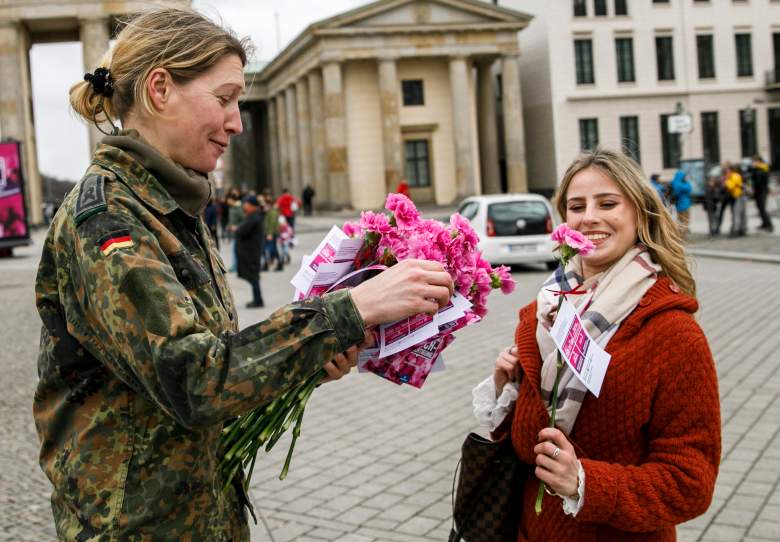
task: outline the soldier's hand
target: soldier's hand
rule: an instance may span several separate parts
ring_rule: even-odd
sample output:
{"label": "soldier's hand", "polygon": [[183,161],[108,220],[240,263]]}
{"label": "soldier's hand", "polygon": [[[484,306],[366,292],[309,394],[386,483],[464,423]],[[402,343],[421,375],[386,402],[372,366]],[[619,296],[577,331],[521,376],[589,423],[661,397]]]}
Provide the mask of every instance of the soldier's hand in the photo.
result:
{"label": "soldier's hand", "polygon": [[351,290],[352,299],[367,327],[391,322],[420,313],[434,314],[448,303],[454,289],[452,278],[438,262],[411,259],[402,261],[371,279],[362,283]]}
{"label": "soldier's hand", "polygon": [[358,355],[358,347],[353,346],[343,353],[338,355],[331,361],[325,364],[323,368],[324,368],[327,374],[326,378],[322,382],[324,383],[339,379],[350,372],[352,368],[357,365]]}

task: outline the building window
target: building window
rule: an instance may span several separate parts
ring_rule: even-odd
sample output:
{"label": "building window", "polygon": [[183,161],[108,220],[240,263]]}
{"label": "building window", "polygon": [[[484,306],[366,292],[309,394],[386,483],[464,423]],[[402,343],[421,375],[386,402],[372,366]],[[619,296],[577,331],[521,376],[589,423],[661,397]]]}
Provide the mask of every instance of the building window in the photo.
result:
{"label": "building window", "polygon": [[615,38],[617,69],[617,77],[619,82],[635,82],[633,50],[633,38]]}
{"label": "building window", "polygon": [[680,134],[676,133],[670,133],[668,129],[668,120],[671,115],[663,114],[660,117],[660,122],[662,145],[662,164],[664,169],[670,169],[679,167],[679,163],[681,156],[681,149]]}
{"label": "building window", "polygon": [[422,80],[402,80],[403,106],[419,106],[424,105],[424,89]]}
{"label": "building window", "polygon": [[696,35],[698,66],[698,73],[699,79],[707,79],[715,77],[714,55],[713,39],[713,35]]}
{"label": "building window", "polygon": [[607,0],[594,0],[594,12],[596,16],[607,16]]}
{"label": "building window", "polygon": [[657,63],[658,81],[675,80],[673,46],[672,36],[658,36],[655,38],[656,44],[656,55]]}
{"label": "building window", "polygon": [[583,17],[587,16],[586,0],[573,0],[573,8],[575,17]]}
{"label": "building window", "polygon": [[773,76],[769,82],[776,82],[780,81],[780,33],[773,33],[773,42],[774,64],[774,72]]}
{"label": "building window", "polygon": [[624,15],[628,15],[627,4],[627,0],[615,0],[614,5],[615,11],[615,15],[618,16]]}
{"label": "building window", "polygon": [[410,187],[418,188],[431,187],[430,170],[429,142],[424,138],[419,140],[405,140],[405,147],[406,173],[408,183]]}
{"label": "building window", "polygon": [[753,157],[757,152],[756,121],[755,123],[756,110],[751,108],[739,111],[740,134],[741,148],[741,157]]}
{"label": "building window", "polygon": [[594,84],[594,78],[592,48],[592,41],[589,39],[578,39],[574,40],[576,72],[576,80],[577,84]]}
{"label": "building window", "polygon": [[620,118],[621,145],[624,153],[634,159],[637,163],[641,163],[640,152],[639,125],[639,120],[638,116],[624,116]]}
{"label": "building window", "polygon": [[737,61],[737,75],[741,77],[746,77],[753,76],[752,49],[751,38],[751,34],[747,33],[735,35]]}
{"label": "building window", "polygon": [[594,118],[588,118],[584,119],[579,119],[580,141],[580,147],[582,151],[589,151],[595,149],[598,145],[598,119]]}
{"label": "building window", "polygon": [[703,156],[705,164],[716,164],[720,162],[720,146],[718,124],[718,112],[701,112],[702,134],[702,138]]}

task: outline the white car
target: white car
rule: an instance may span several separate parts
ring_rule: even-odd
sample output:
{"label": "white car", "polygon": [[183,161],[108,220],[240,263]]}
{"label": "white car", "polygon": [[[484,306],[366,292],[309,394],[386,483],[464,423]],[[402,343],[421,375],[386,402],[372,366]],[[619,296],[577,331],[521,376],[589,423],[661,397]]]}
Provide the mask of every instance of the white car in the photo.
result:
{"label": "white car", "polygon": [[457,212],[469,220],[480,238],[479,247],[485,259],[492,264],[505,264],[544,263],[550,271],[557,267],[557,261],[553,252],[555,245],[550,239],[550,235],[557,224],[551,205],[548,199],[540,195],[532,194],[499,194],[467,197],[459,206]]}

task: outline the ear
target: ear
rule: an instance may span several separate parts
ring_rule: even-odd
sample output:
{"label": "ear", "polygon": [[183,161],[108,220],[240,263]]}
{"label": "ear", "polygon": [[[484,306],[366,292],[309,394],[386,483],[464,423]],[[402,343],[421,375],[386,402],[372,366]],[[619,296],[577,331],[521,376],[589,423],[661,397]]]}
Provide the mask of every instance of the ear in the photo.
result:
{"label": "ear", "polygon": [[168,71],[163,68],[156,68],[149,73],[146,82],[146,90],[150,99],[151,105],[159,112],[164,112],[172,95],[174,90],[172,77]]}

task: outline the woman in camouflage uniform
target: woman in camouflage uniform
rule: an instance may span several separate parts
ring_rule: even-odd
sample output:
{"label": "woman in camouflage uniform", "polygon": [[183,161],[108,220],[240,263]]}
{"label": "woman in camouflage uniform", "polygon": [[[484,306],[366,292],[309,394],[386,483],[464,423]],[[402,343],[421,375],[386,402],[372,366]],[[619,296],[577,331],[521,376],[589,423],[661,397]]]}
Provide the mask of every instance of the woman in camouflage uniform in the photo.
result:
{"label": "woman in camouflage uniform", "polygon": [[216,467],[218,442],[223,422],[269,401],[324,366],[332,380],[350,371],[367,327],[420,312],[433,312],[448,301],[453,284],[437,263],[406,261],[357,287],[280,308],[266,320],[239,331],[222,261],[199,215],[212,193],[206,174],[213,170],[230,137],[242,131],[238,101],[245,84],[246,43],[193,11],[164,9],[144,13],[126,25],[97,70],[71,89],[71,103],[76,112],[89,121],[121,123],[123,130],[104,138],[82,180],[60,207],[46,238],[36,282],[36,304],[43,323],[38,368],[40,378],[34,401],[34,417],[41,442],[40,463],[53,485],[52,506],[59,539],[71,541],[158,540],[246,541],[249,537],[243,504],[246,498],[238,484],[224,493]]}

